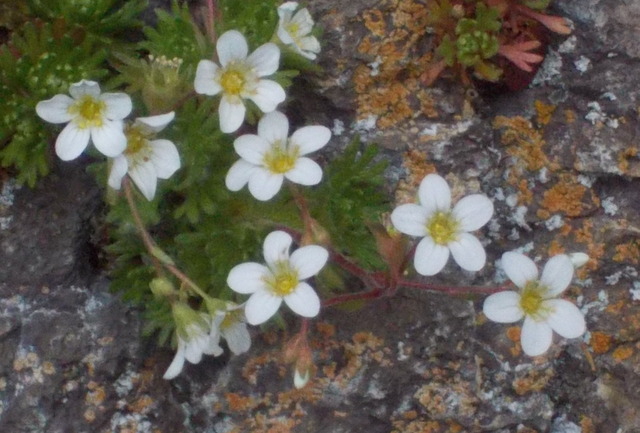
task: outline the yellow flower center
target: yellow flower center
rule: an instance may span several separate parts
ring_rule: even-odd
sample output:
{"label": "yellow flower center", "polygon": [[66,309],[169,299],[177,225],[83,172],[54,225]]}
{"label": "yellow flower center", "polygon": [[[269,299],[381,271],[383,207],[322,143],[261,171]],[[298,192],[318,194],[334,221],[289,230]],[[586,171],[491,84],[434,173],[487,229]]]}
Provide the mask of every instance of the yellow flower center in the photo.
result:
{"label": "yellow flower center", "polygon": [[544,296],[548,289],[537,281],[529,281],[522,290],[520,302],[520,306],[524,313],[527,315],[537,319],[546,316],[547,311],[544,305]]}
{"label": "yellow flower center", "polygon": [[82,129],[93,127],[100,127],[103,123],[103,114],[106,109],[106,104],[102,101],[96,99],[88,95],[84,95],[77,102],[70,106],[68,110],[70,114],[75,114],[79,117],[76,121],[79,128]]}
{"label": "yellow flower center", "polygon": [[299,283],[297,272],[289,267],[288,262],[276,264],[276,269],[274,275],[266,281],[271,290],[275,295],[283,297],[292,293]]}
{"label": "yellow flower center", "polygon": [[132,126],[126,129],[125,133],[127,140],[127,147],[125,153],[131,156],[137,154],[142,150],[147,147],[148,136],[138,128]]}
{"label": "yellow flower center", "polygon": [[278,142],[273,144],[272,150],[264,155],[264,164],[268,170],[273,173],[282,174],[288,172],[293,168],[298,157],[298,150],[297,145],[289,149],[280,142]]}
{"label": "yellow flower center", "polygon": [[241,321],[240,315],[242,314],[242,310],[235,310],[231,311],[227,311],[221,323],[220,324],[220,329],[224,330],[229,328],[235,324]]}
{"label": "yellow flower center", "polygon": [[229,69],[222,73],[220,80],[220,84],[224,92],[231,95],[238,95],[241,93],[245,86],[246,79],[244,74],[240,71],[236,69]]}
{"label": "yellow flower center", "polygon": [[459,224],[451,214],[450,212],[437,211],[427,222],[427,231],[436,244],[441,245],[446,245],[456,240],[457,238],[458,228]]}
{"label": "yellow flower center", "polygon": [[286,31],[288,32],[290,36],[295,37],[298,35],[300,28],[298,24],[296,23],[291,22],[285,25],[285,27]]}

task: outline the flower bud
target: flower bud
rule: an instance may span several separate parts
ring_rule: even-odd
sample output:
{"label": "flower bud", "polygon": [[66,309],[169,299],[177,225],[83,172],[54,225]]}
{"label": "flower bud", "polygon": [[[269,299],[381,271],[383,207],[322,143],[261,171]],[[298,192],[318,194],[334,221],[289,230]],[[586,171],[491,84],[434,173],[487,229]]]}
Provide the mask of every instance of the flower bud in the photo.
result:
{"label": "flower bud", "polygon": [[175,295],[176,291],[172,283],[168,279],[164,278],[154,278],[149,284],[150,289],[155,297],[161,299],[159,298],[169,297]]}
{"label": "flower bud", "polygon": [[573,253],[569,254],[569,257],[575,269],[577,269],[583,266],[588,262],[590,258],[587,254],[580,252],[576,252],[578,253]]}

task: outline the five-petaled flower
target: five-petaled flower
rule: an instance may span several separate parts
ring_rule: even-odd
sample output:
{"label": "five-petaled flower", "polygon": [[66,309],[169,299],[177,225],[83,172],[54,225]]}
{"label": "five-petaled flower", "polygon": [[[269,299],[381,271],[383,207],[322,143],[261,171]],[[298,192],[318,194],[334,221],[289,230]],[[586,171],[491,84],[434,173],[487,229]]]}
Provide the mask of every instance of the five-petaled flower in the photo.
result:
{"label": "five-petaled flower", "polygon": [[441,271],[447,262],[450,253],[459,266],[468,271],[479,271],[486,263],[486,254],[482,245],[477,238],[468,232],[476,230],[488,222],[493,213],[493,203],[483,194],[475,194],[464,197],[451,209],[451,193],[447,182],[439,175],[429,174],[422,180],[418,194],[420,204],[405,204],[398,207],[391,213],[391,220],[395,228],[401,232],[413,236],[423,236],[416,248],[414,259],[414,265],[418,273],[428,276],[434,275]]}
{"label": "five-petaled flower", "polygon": [[109,157],[114,157],[122,153],[126,146],[126,139],[123,132],[123,119],[132,111],[132,102],[129,96],[123,93],[101,93],[99,84],[93,81],[81,80],[80,82],[72,84],[69,91],[71,97],[61,94],[56,95],[51,99],[39,102],[36,106],[36,113],[44,120],[51,123],[68,123],[61,132],[56,140],[55,149],[57,154],[62,160],[67,161],[77,158],[85,150],[91,138],[94,145],[100,152]]}
{"label": "five-petaled flower", "polygon": [[512,323],[524,318],[521,334],[521,342],[523,350],[528,356],[536,356],[544,353],[551,345],[553,331],[566,338],[577,338],[585,332],[585,320],[579,309],[572,303],[566,300],[557,298],[569,285],[573,276],[574,266],[570,257],[563,254],[552,257],[546,264],[542,272],[542,276],[538,279],[538,269],[533,261],[520,253],[508,252],[502,255],[502,266],[506,274],[521,291],[505,291],[493,294],[486,298],[483,307],[484,313],[490,320],[501,323]]}
{"label": "five-petaled flower", "polygon": [[282,113],[275,111],[262,117],[258,124],[258,135],[249,134],[238,137],[234,142],[234,148],[241,157],[230,169],[226,177],[226,186],[233,191],[238,191],[248,183],[249,190],[253,196],[259,200],[266,201],[275,196],[280,189],[285,178],[295,183],[306,185],[316,185],[322,180],[322,170],[316,162],[304,156],[325,146],[331,137],[331,132],[327,127],[315,125],[303,127],[294,132],[290,138],[288,137],[289,123],[287,117]]}
{"label": "five-petaled flower", "polygon": [[278,104],[284,101],[285,97],[284,89],[276,81],[260,78],[271,75],[277,71],[279,65],[280,51],[276,44],[270,43],[263,44],[247,57],[248,53],[248,46],[245,38],[239,31],[229,30],[219,37],[216,47],[220,66],[209,60],[201,60],[197,67],[194,86],[197,93],[213,96],[222,93],[219,109],[220,127],[222,132],[229,133],[236,131],[243,123],[246,111],[243,99],[250,99],[265,113],[275,110]]}
{"label": "five-petaled flower", "polygon": [[114,158],[108,182],[109,186],[115,189],[120,189],[123,177],[128,173],[143,194],[148,200],[152,200],[155,194],[158,178],[167,179],[180,168],[180,159],[177,149],[171,141],[164,139],[153,139],[154,135],[166,127],[174,119],[174,112],[161,115],[137,118],[134,123],[125,129],[125,133],[128,145],[122,154]]}
{"label": "five-petaled flower", "polygon": [[176,377],[182,370],[186,359],[189,363],[196,364],[200,362],[203,354],[218,356],[224,352],[219,345],[219,335],[216,340],[216,333],[211,331],[212,320],[209,315],[202,313],[197,313],[184,303],[178,302],[172,305],[172,312],[176,325],[177,351],[172,362],[164,374],[163,378],[168,380]]}
{"label": "five-petaled flower", "polygon": [[277,36],[284,44],[290,46],[297,52],[303,56],[311,60],[315,59],[320,50],[320,45],[316,37],[312,36],[311,32],[313,28],[314,22],[307,8],[298,9],[298,2],[290,1],[284,3],[278,7],[279,22],[277,29]]}
{"label": "five-petaled flower", "polygon": [[255,325],[263,323],[275,314],[283,300],[296,313],[304,317],[314,317],[319,313],[320,301],[313,288],[304,280],[317,274],[325,264],[328,258],[328,252],[325,248],[315,245],[304,246],[289,254],[292,239],[290,235],[282,231],[274,231],[265,238],[263,249],[266,265],[250,262],[237,265],[229,273],[227,281],[232,290],[242,294],[251,294],[245,306],[245,312],[248,323]]}

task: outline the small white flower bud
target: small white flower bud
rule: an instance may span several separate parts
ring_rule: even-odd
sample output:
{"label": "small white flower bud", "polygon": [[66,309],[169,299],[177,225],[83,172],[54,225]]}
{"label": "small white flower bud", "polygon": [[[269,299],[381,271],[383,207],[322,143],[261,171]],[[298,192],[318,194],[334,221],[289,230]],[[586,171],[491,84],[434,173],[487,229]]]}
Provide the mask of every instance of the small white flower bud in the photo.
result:
{"label": "small white flower bud", "polygon": [[581,252],[576,252],[578,253],[573,253],[569,254],[569,257],[575,269],[576,268],[577,269],[583,266],[589,261],[590,257],[586,254]]}

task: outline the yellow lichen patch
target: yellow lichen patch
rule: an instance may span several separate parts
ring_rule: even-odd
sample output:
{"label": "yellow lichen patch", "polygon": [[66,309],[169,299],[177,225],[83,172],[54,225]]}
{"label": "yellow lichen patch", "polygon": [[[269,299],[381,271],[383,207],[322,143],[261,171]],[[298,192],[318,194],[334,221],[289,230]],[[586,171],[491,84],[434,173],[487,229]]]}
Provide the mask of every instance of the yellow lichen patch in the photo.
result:
{"label": "yellow lichen patch", "polygon": [[543,126],[548,124],[550,122],[551,118],[557,107],[555,105],[547,104],[539,100],[535,100],[534,105],[536,112],[536,119],[538,124]]}
{"label": "yellow lichen patch", "polygon": [[554,375],[554,371],[551,367],[543,370],[536,370],[534,369],[526,371],[525,375],[522,377],[515,378],[512,384],[514,391],[519,395],[523,395],[532,392],[538,392],[543,390]]}
{"label": "yellow lichen patch", "polygon": [[437,172],[435,165],[429,162],[424,151],[413,149],[409,149],[403,156],[403,166],[407,169],[408,175],[406,179],[400,181],[396,190],[396,203],[400,204],[405,203],[412,203],[417,201],[417,190],[420,183],[426,175]]}
{"label": "yellow lichen patch", "polygon": [[611,336],[599,331],[593,331],[591,334],[590,344],[592,349],[595,354],[602,354],[608,352],[611,348],[612,342],[613,340]]}
{"label": "yellow lichen patch", "polygon": [[613,352],[612,356],[617,362],[621,362],[627,359],[633,355],[633,351],[632,347],[628,346],[621,346],[617,348]]}
{"label": "yellow lichen patch", "polygon": [[540,204],[541,208],[538,212],[538,216],[544,219],[549,218],[552,214],[559,213],[571,217],[578,217],[600,206],[600,201],[593,191],[581,184],[573,174],[564,173],[559,176],[559,181],[543,193],[543,197]]}
{"label": "yellow lichen patch", "polygon": [[632,175],[630,176],[640,177],[640,161],[638,157],[638,146],[634,147],[629,147],[619,154],[618,159],[618,167],[623,174]]}
{"label": "yellow lichen patch", "polygon": [[507,152],[518,160],[522,165],[521,169],[526,169],[530,171],[541,170],[543,167],[552,168],[556,167],[549,160],[543,151],[543,147],[545,143],[540,132],[534,128],[530,121],[523,117],[519,116],[512,117],[498,116],[493,121],[493,129],[502,129],[501,142],[507,146]]}
{"label": "yellow lichen patch", "polygon": [[356,67],[352,78],[356,96],[358,120],[376,116],[378,129],[391,128],[414,117],[418,112],[430,116],[436,116],[435,103],[429,92],[421,82],[420,77],[431,61],[431,53],[425,52],[423,47],[427,29],[427,10],[422,2],[415,0],[383,0],[376,8],[365,10],[362,14],[363,25],[369,33],[363,37],[357,48],[359,53],[372,60]]}
{"label": "yellow lichen patch", "polygon": [[640,242],[637,238],[625,243],[620,244],[615,247],[616,252],[613,257],[613,261],[620,262],[636,265],[640,264]]}

